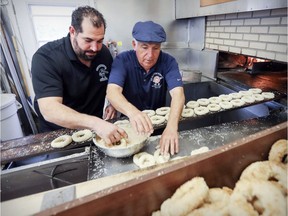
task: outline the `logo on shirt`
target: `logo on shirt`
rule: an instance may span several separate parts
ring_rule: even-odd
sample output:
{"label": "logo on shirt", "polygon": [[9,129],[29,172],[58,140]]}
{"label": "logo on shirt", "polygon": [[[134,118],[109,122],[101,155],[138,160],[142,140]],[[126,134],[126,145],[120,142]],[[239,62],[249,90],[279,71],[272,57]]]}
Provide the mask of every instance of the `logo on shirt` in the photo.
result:
{"label": "logo on shirt", "polygon": [[109,72],[107,71],[107,67],[103,64],[101,64],[97,66],[96,71],[99,72],[99,76],[101,77],[99,81],[102,82],[108,80],[107,75]]}
{"label": "logo on shirt", "polygon": [[161,88],[162,84],[161,79],[162,81],[163,77],[162,74],[158,73],[154,73],[151,78],[152,82],[152,87],[157,88]]}

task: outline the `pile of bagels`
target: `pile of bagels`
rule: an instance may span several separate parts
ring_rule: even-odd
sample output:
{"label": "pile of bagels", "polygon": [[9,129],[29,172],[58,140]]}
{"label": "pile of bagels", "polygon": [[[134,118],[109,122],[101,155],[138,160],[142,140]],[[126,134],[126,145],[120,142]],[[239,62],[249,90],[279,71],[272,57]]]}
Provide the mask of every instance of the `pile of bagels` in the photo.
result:
{"label": "pile of bagels", "polygon": [[218,188],[209,188],[203,177],[194,177],[177,188],[173,195],[162,203],[159,210],[153,211],[152,216],[180,216],[184,215],[193,216],[215,215],[228,216],[246,216],[270,215],[285,216],[287,212],[287,151],[288,141],[285,139],[281,139],[273,143],[269,153],[268,160],[254,162],[244,169],[235,185],[234,189],[226,187]]}
{"label": "pile of bagels", "polygon": [[[251,104],[267,100],[275,99],[275,94],[272,92],[264,92],[259,88],[249,88],[251,89],[231,93],[229,94],[222,94],[218,96],[214,96],[209,98],[200,98],[196,100],[191,100],[186,103],[181,114],[181,118],[187,118],[201,116],[208,114],[226,110]],[[143,110],[148,116],[150,118],[153,125],[159,125],[163,124],[168,121],[170,111],[170,107],[162,107],[155,110]]]}

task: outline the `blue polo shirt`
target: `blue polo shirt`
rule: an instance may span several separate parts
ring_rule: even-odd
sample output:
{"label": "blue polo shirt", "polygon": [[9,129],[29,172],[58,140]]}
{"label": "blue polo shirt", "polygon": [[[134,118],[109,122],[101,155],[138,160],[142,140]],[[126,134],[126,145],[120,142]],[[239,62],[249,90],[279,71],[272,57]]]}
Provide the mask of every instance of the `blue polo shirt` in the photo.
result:
{"label": "blue polo shirt", "polygon": [[168,54],[161,51],[157,62],[150,70],[148,74],[139,63],[136,56],[136,52],[134,50],[130,50],[121,53],[114,59],[108,83],[117,84],[123,88],[123,94],[127,100],[140,110],[150,109],[154,110],[163,106],[165,106],[167,90],[169,91],[176,87],[183,86],[181,74],[180,75],[178,64],[175,59],[175,58]]}

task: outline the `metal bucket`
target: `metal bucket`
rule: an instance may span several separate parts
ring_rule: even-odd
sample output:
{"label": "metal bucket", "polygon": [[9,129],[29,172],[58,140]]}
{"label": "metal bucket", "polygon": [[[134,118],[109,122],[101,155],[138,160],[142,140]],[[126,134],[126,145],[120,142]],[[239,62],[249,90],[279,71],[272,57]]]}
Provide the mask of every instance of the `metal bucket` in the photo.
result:
{"label": "metal bucket", "polygon": [[[137,136],[137,142],[128,144],[127,146],[118,146],[108,147],[104,145],[100,141],[101,138],[96,135],[93,139],[93,143],[103,152],[107,155],[112,157],[119,158],[123,158],[131,156],[137,153],[147,144],[147,139],[151,136],[149,135],[135,135],[137,134],[129,123],[127,124],[118,125],[118,126],[123,128],[126,132],[128,135],[128,141],[130,137],[134,136],[133,137]],[[136,139],[131,138],[134,140]]]}
{"label": "metal bucket", "polygon": [[119,158],[123,158],[131,156],[139,152],[147,143],[147,139],[138,143],[133,144],[126,147],[111,147],[111,148],[103,146],[104,145],[99,144],[95,138],[93,138],[93,141],[94,143],[102,152],[111,157]]}

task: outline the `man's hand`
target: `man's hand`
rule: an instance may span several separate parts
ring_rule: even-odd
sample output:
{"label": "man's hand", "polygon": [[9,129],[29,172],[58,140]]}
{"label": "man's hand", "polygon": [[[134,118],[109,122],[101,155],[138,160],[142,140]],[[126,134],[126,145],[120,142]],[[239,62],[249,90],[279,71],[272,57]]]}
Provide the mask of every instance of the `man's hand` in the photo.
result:
{"label": "man's hand", "polygon": [[138,110],[139,111],[135,112],[131,115],[129,117],[130,122],[133,128],[140,134],[149,134],[153,133],[153,126],[151,121],[147,114]]}
{"label": "man's hand", "polygon": [[116,118],[117,114],[117,112],[115,108],[114,108],[111,104],[107,106],[105,110],[104,117],[103,115],[104,120],[106,120]]}
{"label": "man's hand", "polygon": [[121,128],[116,125],[113,124],[102,120],[101,125],[101,127],[97,127],[97,128],[98,129],[94,130],[98,136],[100,136],[103,140],[104,138],[105,143],[109,145],[109,144],[114,143],[118,141],[122,138],[128,138],[128,136],[124,129]]}
{"label": "man's hand", "polygon": [[169,128],[167,126],[161,136],[159,145],[160,143],[161,154],[164,155],[170,152],[171,155],[175,155],[174,154],[179,152],[179,138],[178,131],[172,128]]}

